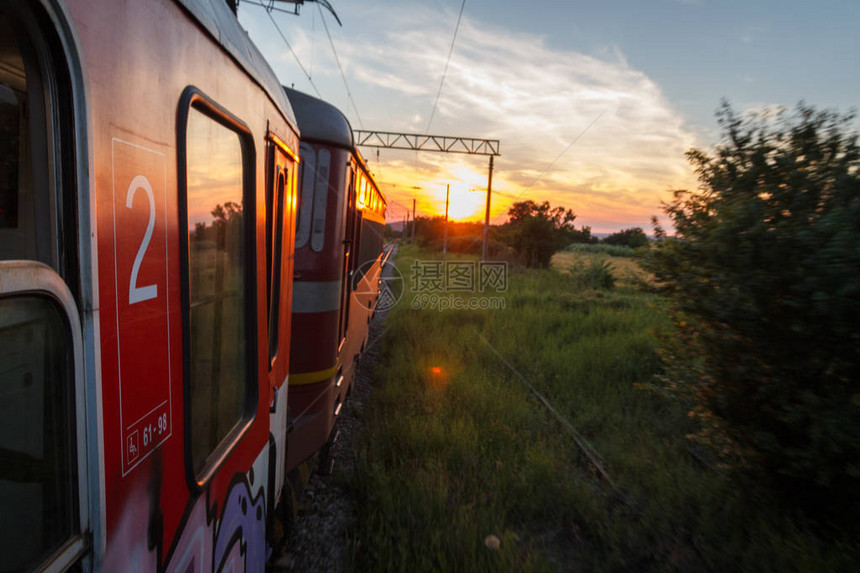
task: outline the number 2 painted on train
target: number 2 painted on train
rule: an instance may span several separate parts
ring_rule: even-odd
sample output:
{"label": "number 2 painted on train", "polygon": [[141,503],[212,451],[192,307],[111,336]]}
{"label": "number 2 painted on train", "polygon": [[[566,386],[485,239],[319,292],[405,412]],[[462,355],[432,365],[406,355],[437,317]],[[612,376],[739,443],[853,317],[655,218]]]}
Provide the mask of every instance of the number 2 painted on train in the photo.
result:
{"label": "number 2 painted on train", "polygon": [[152,237],[155,221],[155,201],[152,187],[148,179],[143,175],[137,175],[130,183],[127,193],[126,207],[130,209],[133,207],[133,199],[137,189],[143,189],[148,199],[149,209],[149,218],[147,227],[133,264],[129,285],[129,305],[155,298],[157,297],[157,283],[141,287],[137,286],[138,276],[141,264]]}

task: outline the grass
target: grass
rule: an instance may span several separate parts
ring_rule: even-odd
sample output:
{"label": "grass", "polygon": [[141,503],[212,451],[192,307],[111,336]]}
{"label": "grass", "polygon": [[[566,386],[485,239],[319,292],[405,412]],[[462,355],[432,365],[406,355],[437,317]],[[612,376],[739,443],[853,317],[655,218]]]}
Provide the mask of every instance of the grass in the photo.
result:
{"label": "grass", "polygon": [[[669,325],[659,299],[620,282],[612,289],[582,278],[583,264],[570,271],[512,271],[503,310],[412,310],[410,290],[388,316],[376,390],[362,412],[367,425],[352,482],[358,501],[358,522],[351,534],[353,567],[360,571],[425,571],[850,570],[858,548],[816,538],[807,525],[732,481],[726,473],[706,467],[690,453],[685,436],[692,428],[684,406],[635,386],[648,383],[660,366],[655,350],[655,334]],[[602,479],[569,432],[519,379],[526,378],[596,451],[617,489]],[[413,259],[432,260],[439,256],[402,247],[396,262],[408,282]],[[510,363],[511,369],[480,339],[482,335]],[[501,540],[497,551],[484,545],[490,534]]]}
{"label": "grass", "polygon": [[603,255],[615,257],[621,257],[632,258],[636,256],[636,250],[630,247],[621,245],[575,243],[568,246],[564,251],[581,254],[599,255]]}

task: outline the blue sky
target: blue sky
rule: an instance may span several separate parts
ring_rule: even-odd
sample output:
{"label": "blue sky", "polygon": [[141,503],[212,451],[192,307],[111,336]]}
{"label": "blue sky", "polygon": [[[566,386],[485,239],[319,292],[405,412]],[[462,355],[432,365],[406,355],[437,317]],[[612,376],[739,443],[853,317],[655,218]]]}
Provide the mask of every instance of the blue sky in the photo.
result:
{"label": "blue sky", "polygon": [[[545,200],[574,209],[580,222],[602,233],[632,226],[647,227],[671,189],[696,185],[682,153],[692,146],[708,148],[719,138],[713,114],[723,96],[741,111],[777,105],[792,106],[802,99],[816,106],[847,110],[858,103],[860,76],[856,66],[860,35],[860,0],[827,2],[670,0],[576,2],[468,0],[430,133],[501,139],[502,151],[494,178],[494,216],[501,216],[515,197]],[[344,24],[339,28],[328,13],[324,14],[358,111],[349,101],[315,4],[304,4],[300,16],[272,14],[323,97],[344,111],[354,128],[422,132],[426,130],[462,0],[382,1],[330,0]],[[391,215],[396,219],[415,195],[424,214],[435,214],[444,208],[444,186],[453,183],[456,217],[477,216],[481,209],[481,193],[466,190],[486,187],[486,159],[389,151],[362,150],[392,203]],[[282,82],[314,95],[314,90],[261,8],[240,2],[240,20],[271,63]]]}
{"label": "blue sky", "polygon": [[860,3],[855,0],[805,2],[777,1],[654,0],[653,1],[617,1],[548,3],[546,11],[530,10],[531,4],[504,2],[506,9],[492,10],[490,2],[467,3],[481,19],[498,23],[516,22],[519,29],[545,37],[551,46],[598,55],[618,49],[633,68],[643,71],[661,87],[669,100],[697,130],[706,133],[713,126],[712,115],[720,97],[726,97],[739,108],[770,104],[792,105],[802,98],[819,106],[847,108],[856,104],[860,78],[856,70],[860,48]]}

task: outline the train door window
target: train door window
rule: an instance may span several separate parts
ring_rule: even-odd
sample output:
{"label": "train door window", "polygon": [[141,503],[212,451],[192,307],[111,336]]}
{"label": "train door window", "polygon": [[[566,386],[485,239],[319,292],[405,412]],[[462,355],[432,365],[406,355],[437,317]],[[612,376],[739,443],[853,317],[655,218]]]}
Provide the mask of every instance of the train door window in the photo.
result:
{"label": "train door window", "polygon": [[256,400],[254,302],[252,271],[254,263],[253,145],[243,124],[198,94],[187,110],[184,135],[185,176],[183,229],[186,242],[183,287],[186,384],[186,423],[191,467],[199,484],[206,481],[249,425]]}
{"label": "train door window", "polygon": [[363,229],[362,218],[362,214],[358,209],[356,212],[353,233],[352,250],[350,276],[350,287],[352,291],[356,290],[360,277],[360,268],[361,264],[360,255],[362,247],[362,233]]}
{"label": "train door window", "polygon": [[313,147],[305,143],[300,143],[300,155],[302,159],[299,165],[300,197],[298,209],[295,248],[299,249],[307,245],[310,237],[311,227],[311,218],[313,211],[313,200],[316,165],[316,156]]}
{"label": "train door window", "polygon": [[[82,518],[87,515],[86,500],[81,485],[86,483],[85,444],[78,445],[77,436],[83,433],[76,412],[81,410],[81,344],[76,307],[71,293],[56,273],[39,263],[1,262],[0,267],[4,280],[0,287],[0,505],[3,509],[3,518],[0,522],[0,572],[50,568],[63,570],[79,559],[87,549]],[[52,285],[46,292],[43,285]]]}
{"label": "train door window", "polygon": [[[274,220],[271,226],[273,230],[273,247],[269,265],[271,269],[269,273],[270,279],[269,317],[269,357],[270,367],[277,353],[279,338],[279,326],[281,287],[282,258],[283,254],[284,217],[287,183],[287,175],[283,164],[276,160],[274,167],[275,176],[273,185],[269,185],[273,192],[271,216]],[[273,151],[276,157],[281,155],[278,151]]]}
{"label": "train door window", "polygon": [[273,227],[274,225],[274,218],[273,213],[276,208],[275,202],[276,200],[275,185],[273,183],[275,171],[274,157],[274,146],[270,143],[267,147],[266,165],[267,175],[267,182],[265,195],[266,211],[266,244],[267,276],[267,308],[270,303],[272,294],[271,290],[272,282],[272,258],[274,235]]}

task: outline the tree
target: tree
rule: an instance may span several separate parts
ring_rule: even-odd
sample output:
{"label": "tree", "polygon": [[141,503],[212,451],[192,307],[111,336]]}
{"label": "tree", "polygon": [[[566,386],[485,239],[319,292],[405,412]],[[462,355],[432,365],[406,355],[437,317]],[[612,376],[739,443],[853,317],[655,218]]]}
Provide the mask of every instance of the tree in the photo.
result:
{"label": "tree", "polygon": [[616,232],[605,238],[602,242],[606,244],[620,246],[626,246],[632,248],[637,248],[646,246],[649,241],[647,236],[641,228],[635,227]]}
{"label": "tree", "polygon": [[514,203],[508,211],[509,218],[503,238],[523,259],[528,267],[547,267],[551,261],[552,255],[573,242],[590,242],[590,227],[583,227],[581,231],[574,228],[575,215],[570,209],[566,210],[562,207],[551,207],[548,201],[538,204],[531,200]]}
{"label": "tree", "polygon": [[663,348],[666,372],[662,379],[664,389],[692,400],[692,415],[704,423],[696,438],[719,447],[719,453],[764,477],[791,501],[807,501],[827,510],[860,508],[860,254],[860,159],[855,133],[848,131],[853,118],[799,104],[794,114],[738,116],[725,101],[717,115],[725,137],[712,154],[695,149],[686,153],[701,181],[698,191],[678,191],[664,208],[676,227],[673,238],[657,226],[658,246],[649,253],[645,262],[673,304],[677,333]]}

